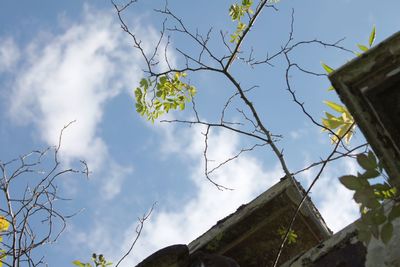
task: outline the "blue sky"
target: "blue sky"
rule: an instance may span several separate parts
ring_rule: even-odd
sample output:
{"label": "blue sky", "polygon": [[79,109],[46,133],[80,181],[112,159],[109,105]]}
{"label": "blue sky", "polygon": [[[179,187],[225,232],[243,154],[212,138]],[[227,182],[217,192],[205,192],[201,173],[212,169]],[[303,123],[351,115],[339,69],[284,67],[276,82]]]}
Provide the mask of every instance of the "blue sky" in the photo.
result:
{"label": "blue sky", "polygon": [[[220,192],[205,179],[203,167],[204,128],[174,124],[150,123],[139,117],[134,108],[133,91],[142,76],[143,61],[132,45],[132,41],[121,29],[115,13],[109,1],[27,1],[3,1],[0,13],[0,148],[0,160],[5,161],[32,150],[56,144],[60,129],[70,121],[77,120],[65,131],[61,153],[65,166],[74,164],[81,159],[86,160],[92,173],[89,180],[76,176],[63,177],[59,182],[60,193],[71,200],[62,204],[67,211],[85,209],[81,213],[69,220],[67,230],[58,242],[42,250],[50,266],[71,266],[71,261],[77,259],[88,260],[92,252],[104,253],[112,262],[121,257],[135,236],[136,218],[148,210],[154,202],[158,202],[151,218],[146,224],[139,242],[124,266],[137,262],[156,250],[170,244],[189,242],[239,206],[249,201],[275,183],[284,175],[269,148],[261,148],[246,154],[222,168],[213,176],[217,181],[236,190]],[[371,0],[359,1],[346,0],[330,1],[282,1],[276,5],[280,12],[269,10],[263,13],[242,49],[254,48],[255,56],[262,58],[280,48],[287,39],[292,8],[295,12],[294,39],[298,41],[317,39],[333,43],[345,36],[342,46],[355,50],[358,43],[366,44],[371,27],[376,24],[378,43],[400,29],[400,21],[398,17],[399,1],[391,0],[378,4]],[[282,57],[273,62],[274,68],[264,65],[252,69],[241,63],[234,64],[232,71],[244,87],[261,86],[249,94],[271,132],[285,136],[278,144],[284,151],[290,170],[295,171],[327,155],[330,149],[329,138],[301,114],[285,89]],[[328,167],[311,196],[330,227],[335,231],[339,230],[357,217],[357,207],[350,201],[352,193],[340,186],[336,177],[356,171],[354,161],[340,161]],[[233,32],[235,25],[229,20],[228,11],[231,1],[169,1],[169,5],[184,21],[190,29],[205,33],[211,27],[215,28],[211,45],[217,53],[223,53],[224,49],[219,40],[219,30]],[[217,75],[208,73],[196,73],[191,76],[191,81],[198,88],[197,103],[201,118],[211,122],[217,120],[223,104],[234,91],[226,81]],[[330,86],[326,78],[317,78],[294,71],[291,75],[291,82],[299,97],[314,117],[320,118],[327,109],[321,102],[325,99],[337,101],[335,94],[324,90]],[[140,1],[125,13],[125,19],[142,40],[146,49],[150,49],[157,40],[162,19],[151,10],[155,7],[163,7],[164,1]],[[307,69],[323,73],[320,61],[337,68],[351,58],[352,54],[316,46],[305,46],[292,54],[292,59]],[[210,138],[210,158],[217,164],[255,142],[229,132],[213,129]],[[199,49],[183,35],[173,35],[169,59],[177,65],[184,63],[174,48],[194,53]],[[188,111],[168,114],[168,118],[190,119],[194,115]],[[316,170],[311,170],[296,177],[306,186]],[[234,107],[244,108],[237,99],[228,115],[233,120],[241,119]],[[353,146],[364,141],[360,132],[353,139]]]}

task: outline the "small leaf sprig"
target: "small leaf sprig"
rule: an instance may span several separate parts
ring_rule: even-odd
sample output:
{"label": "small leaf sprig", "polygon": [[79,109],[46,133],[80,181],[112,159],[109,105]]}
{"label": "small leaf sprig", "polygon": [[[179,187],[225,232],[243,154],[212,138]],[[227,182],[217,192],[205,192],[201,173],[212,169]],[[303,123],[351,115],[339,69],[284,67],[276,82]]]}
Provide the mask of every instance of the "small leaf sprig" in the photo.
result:
{"label": "small leaf sprig", "polygon": [[247,26],[246,24],[242,22],[242,19],[245,14],[249,14],[250,15],[254,13],[251,7],[253,3],[253,0],[242,0],[241,4],[234,4],[230,6],[229,11],[229,15],[233,21],[237,21],[237,25],[236,30],[231,36],[230,42],[233,43],[238,43],[241,37],[243,32],[246,28]]}
{"label": "small leaf sprig", "polygon": [[163,75],[157,78],[153,81],[150,79],[143,78],[140,82],[140,86],[135,89],[135,98],[136,102],[135,106],[138,113],[154,123],[154,121],[162,115],[176,109],[185,110],[185,102],[190,102],[196,93],[196,88],[181,80],[186,77],[186,73],[182,72],[176,72],[171,75]]}
{"label": "small leaf sprig", "polygon": [[[288,245],[293,244],[297,242],[298,236],[296,232],[292,229],[290,229],[288,233],[287,240]],[[281,227],[278,229],[278,233],[282,240],[285,236],[287,231],[288,230],[283,227]]]}
{"label": "small leaf sprig", "polygon": [[92,255],[92,261],[95,265],[94,266],[90,263],[82,263],[81,261],[77,260],[76,260],[72,262],[75,266],[82,267],[106,267],[112,265],[112,263],[107,261],[103,255],[102,254],[96,255],[98,254],[94,253]]}
{"label": "small leaf sprig", "polygon": [[[335,135],[331,137],[332,143],[336,143],[340,139],[344,138],[345,142],[349,143],[351,138],[353,135],[356,127],[354,119],[351,115],[346,107],[331,101],[324,101],[325,104],[332,109],[341,115],[335,116],[328,112],[325,112],[325,118],[322,118],[322,123],[327,129],[322,130],[325,131],[328,129],[335,131]],[[367,51],[371,48],[376,38],[376,28],[374,25],[369,36],[368,47],[364,45],[359,44],[357,45],[361,52],[353,52],[358,56]],[[329,74],[335,70],[333,68],[322,62],[321,64],[326,73]],[[334,90],[334,86],[330,86],[327,90],[330,91]]]}
{"label": "small leaf sprig", "polygon": [[[358,165],[365,171],[356,175],[346,175],[339,178],[340,182],[348,189],[354,191],[353,199],[359,204],[361,217],[355,224],[358,231],[358,238],[367,245],[372,237],[379,239],[387,245],[393,235],[393,225],[392,221],[400,216],[399,190],[386,181],[390,180],[386,176],[383,170],[383,163],[377,159],[376,155],[371,150],[366,153],[361,153],[356,156]],[[327,129],[333,130],[337,129],[335,133],[337,135],[332,138],[332,142],[336,143],[340,138],[344,138],[348,144],[354,131],[355,123],[354,119],[345,106],[329,101],[323,101],[326,105],[341,114],[337,117],[325,111],[326,118],[321,119],[323,124]],[[373,26],[368,42],[368,46],[360,44],[357,45],[361,52],[353,52],[358,56],[367,51],[372,47],[376,37],[376,27]],[[328,75],[335,70],[322,62],[322,66]],[[383,204],[388,201],[393,201],[393,206],[392,204],[386,212]],[[335,90],[332,85],[327,91]]]}
{"label": "small leaf sprig", "polygon": [[[344,138],[345,142],[349,143],[351,138],[353,135],[356,125],[355,127],[354,119],[351,115],[346,107],[331,101],[324,101],[325,104],[332,109],[340,114],[339,116],[335,116],[328,112],[325,112],[326,118],[322,118],[322,124],[327,128],[331,130],[336,130],[334,135],[331,136],[332,143],[337,143],[340,139]],[[327,131],[325,128],[323,131]]]}
{"label": "small leaf sprig", "polygon": [[[376,29],[375,25],[374,25],[369,37],[368,44],[368,46],[363,45],[361,44],[357,44],[358,48],[363,52],[365,52],[369,50],[372,46],[376,38]],[[360,55],[363,53],[355,52],[356,55]]]}

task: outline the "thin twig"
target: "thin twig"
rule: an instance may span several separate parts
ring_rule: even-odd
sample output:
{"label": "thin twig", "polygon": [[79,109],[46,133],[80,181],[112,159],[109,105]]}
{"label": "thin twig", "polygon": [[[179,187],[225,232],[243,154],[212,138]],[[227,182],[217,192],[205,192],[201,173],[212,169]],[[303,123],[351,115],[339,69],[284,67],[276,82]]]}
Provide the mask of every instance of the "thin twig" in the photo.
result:
{"label": "thin twig", "polygon": [[152,213],[157,202],[156,202],[152,205],[151,209],[140,218],[138,218],[139,223],[136,228],[136,234],[135,238],[127,252],[125,253],[117,263],[114,267],[118,267],[121,262],[130,254],[138,240],[143,230],[145,221],[149,218]]}

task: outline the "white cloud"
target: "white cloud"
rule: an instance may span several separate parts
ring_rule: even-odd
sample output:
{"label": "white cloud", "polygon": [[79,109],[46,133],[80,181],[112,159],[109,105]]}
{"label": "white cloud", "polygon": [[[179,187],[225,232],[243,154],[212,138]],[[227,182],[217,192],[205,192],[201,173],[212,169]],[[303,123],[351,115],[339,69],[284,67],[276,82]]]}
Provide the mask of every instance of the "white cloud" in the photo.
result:
{"label": "white cloud", "polygon": [[[10,114],[13,120],[23,124],[34,124],[42,141],[52,145],[56,143],[61,128],[70,121],[77,120],[66,133],[63,140],[63,157],[69,160],[86,159],[93,171],[101,167],[102,163],[107,162],[107,168],[101,186],[101,192],[105,199],[111,199],[119,194],[126,176],[134,172],[131,166],[122,166],[113,161],[105,142],[98,133],[98,128],[101,123],[105,104],[140,79],[133,74],[141,72],[135,62],[137,58],[131,48],[125,49],[130,42],[121,31],[118,25],[112,23],[109,14],[87,12],[81,24],[73,24],[62,34],[35,40],[27,46],[27,50],[13,53],[23,55],[24,60],[11,96]],[[278,166],[270,170],[265,170],[260,161],[248,154],[242,155],[238,160],[231,162],[217,171],[213,176],[216,182],[235,189],[234,191],[219,191],[203,177],[204,164],[202,155],[204,146],[204,137],[198,127],[178,129],[171,125],[167,125],[154,128],[163,133],[164,141],[163,153],[179,153],[192,168],[190,178],[193,183],[194,195],[177,210],[169,210],[161,206],[146,223],[143,233],[130,258],[124,265],[127,266],[164,246],[176,243],[188,243],[241,205],[250,201],[258,194],[266,190],[283,176]],[[351,195],[336,180],[323,177],[312,194],[318,198],[320,210],[332,228],[336,230],[347,224],[354,214],[354,208],[350,204]],[[108,218],[96,218],[96,224],[86,233],[72,226],[71,236],[76,244],[85,244],[97,251],[108,251],[110,258],[122,255],[130,245],[135,231],[136,223],[126,230],[123,242],[118,242],[113,234],[115,224],[107,222]],[[240,143],[237,135],[223,131],[211,131],[209,143],[209,157],[214,165],[235,154],[240,148]],[[147,32],[148,43],[155,39],[155,31],[148,27],[141,30]],[[14,56],[15,60],[9,60],[11,66],[18,57]],[[336,215],[341,212],[340,218]]]}
{"label": "white cloud", "polygon": [[353,192],[347,189],[337,181],[337,177],[323,177],[323,181],[315,188],[316,195],[318,195],[319,200],[317,205],[322,216],[332,231],[336,232],[342,229],[346,226],[354,221],[359,217],[358,206],[353,199]]}
{"label": "white cloud", "polygon": [[20,52],[17,45],[13,39],[11,38],[6,38],[4,39],[0,39],[0,73],[6,71],[11,71],[14,67],[20,57]]}
{"label": "white cloud", "polygon": [[117,195],[120,193],[124,181],[127,176],[133,173],[133,168],[130,166],[122,166],[116,163],[111,163],[109,174],[102,187],[102,194],[104,197],[104,199],[108,200],[112,199]]}
{"label": "white cloud", "polygon": [[[327,167],[311,191],[312,200],[319,210],[322,216],[332,231],[336,232],[342,229],[349,224],[356,220],[359,216],[358,206],[352,198],[353,196],[353,191],[348,190],[340,183],[338,178],[342,175],[347,174],[355,174],[357,170],[357,166],[354,160],[349,159],[341,162],[336,165],[336,167]],[[318,167],[311,170],[306,171],[299,175],[306,189],[315,177]]]}
{"label": "white cloud", "polygon": [[[219,220],[233,212],[241,205],[248,202],[277,182],[283,175],[278,165],[271,170],[265,170],[260,162],[250,154],[244,154],[237,160],[231,162],[217,171],[213,177],[216,182],[235,189],[234,191],[219,191],[209,182],[204,177],[204,164],[202,155],[204,146],[204,128],[196,127],[179,129],[169,123],[165,129],[163,125],[155,127],[168,142],[162,142],[166,146],[163,153],[179,153],[184,161],[192,166],[190,178],[193,183],[194,195],[191,199],[181,203],[178,209],[169,209],[161,204],[156,208],[151,217],[145,224],[142,234],[131,254],[121,266],[131,266],[159,249],[172,244],[183,243],[188,243],[206,231]],[[358,215],[358,209],[352,198],[352,192],[344,188],[339,182],[337,178],[340,173],[329,168],[320,179],[312,192],[311,197],[332,230],[336,232],[356,219]],[[97,233],[103,236],[103,251],[109,251],[110,259],[115,262],[130,246],[135,236],[136,222],[127,228],[122,235],[123,241],[118,243],[113,236],[107,237],[109,232],[113,231],[105,221],[86,235],[87,240],[96,240]],[[233,155],[240,149],[239,137],[232,133],[224,131],[212,131],[209,138],[209,159],[214,159],[216,164]],[[357,169],[352,161],[346,161],[341,164],[344,173],[352,173]],[[316,171],[309,171],[300,176],[309,184]]]}
{"label": "white cloud", "polygon": [[304,137],[307,133],[308,129],[306,128],[302,128],[300,129],[294,130],[290,132],[289,133],[290,137],[294,140],[298,140]]}
{"label": "white cloud", "polygon": [[[19,68],[15,73],[15,81],[8,97],[9,101],[9,115],[12,122],[24,125],[33,125],[37,136],[48,145],[53,145],[57,144],[60,131],[64,125],[72,121],[77,120],[64,132],[60,157],[66,165],[77,159],[86,161],[95,177],[103,177],[101,187],[106,199],[110,199],[119,193],[123,182],[126,176],[132,173],[132,167],[118,165],[109,153],[107,145],[99,133],[99,126],[102,122],[105,105],[119,94],[131,89],[133,84],[137,84],[142,72],[139,64],[141,57],[131,45],[132,41],[127,34],[122,31],[119,25],[113,18],[116,14],[96,11],[85,6],[82,20],[78,22],[63,22],[64,31],[56,34],[42,33],[19,50],[11,37],[0,43],[0,51],[1,57],[0,68],[12,66],[19,57]],[[146,34],[142,40],[145,48],[158,39],[156,31],[149,26],[141,27],[140,21],[136,20],[136,27]],[[174,55],[170,55],[172,62]]]}
{"label": "white cloud", "polygon": [[[179,128],[180,136],[186,136],[186,138],[180,138],[178,143],[187,148],[181,150],[186,156],[187,163],[191,162],[194,167],[190,177],[193,183],[195,196],[187,202],[181,203],[179,210],[168,210],[162,206],[155,210],[150,220],[145,223],[144,230],[130,257],[122,266],[129,266],[141,260],[146,256],[165,246],[178,243],[188,243],[207,230],[218,221],[236,210],[239,206],[252,200],[257,194],[261,193],[277,182],[283,176],[279,166],[267,172],[258,160],[248,154],[244,154],[237,160],[231,162],[217,171],[213,177],[215,181],[228,187],[234,188],[233,191],[220,191],[204,178],[204,163],[202,158],[204,138],[199,127],[194,127],[183,130]],[[210,136],[210,151],[209,158],[219,162],[231,156],[240,149],[238,136],[232,133],[224,131],[214,131]],[[136,225],[132,225],[124,234],[125,238],[120,247],[121,251],[126,250],[132,242]],[[176,128],[167,130],[178,138]]]}
{"label": "white cloud", "polygon": [[112,23],[111,16],[102,14],[86,14],[82,23],[72,25],[65,32],[46,41],[39,39],[33,41],[29,46],[29,53],[24,54],[24,67],[19,73],[11,98],[10,114],[15,121],[26,124],[34,123],[42,140],[51,145],[56,144],[60,130],[64,125],[73,120],[78,120],[64,136],[62,150],[63,158],[68,160],[79,158],[87,160],[93,169],[99,166],[107,155],[107,146],[97,133],[97,128],[102,119],[104,104],[130,85],[137,77],[127,78],[119,75],[120,69],[139,70],[135,63],[136,57],[126,49],[126,59],[121,58],[119,54],[125,47],[126,40],[116,24]]}
{"label": "white cloud", "polygon": [[[118,195],[123,185],[124,179],[133,172],[132,166],[122,166],[114,161],[108,151],[107,145],[98,133],[104,110],[104,106],[116,96],[137,82],[139,78],[134,75],[142,73],[135,61],[139,59],[129,46],[130,41],[117,24],[113,23],[110,14],[100,13],[86,10],[83,21],[70,25],[62,34],[35,39],[23,50],[19,50],[11,38],[0,41],[0,71],[12,68],[22,58],[21,64],[10,98],[10,115],[13,120],[22,124],[33,124],[42,140],[51,146],[57,142],[60,129],[67,123],[73,120],[77,120],[64,135],[62,156],[68,160],[81,159],[87,160],[91,170],[105,169],[100,187],[105,199],[111,199]],[[202,153],[204,146],[204,137],[198,127],[177,130],[172,124],[155,128],[161,131],[165,139],[163,153],[180,153],[192,167],[190,179],[193,183],[194,197],[181,205],[179,210],[169,210],[161,206],[146,223],[143,233],[130,258],[123,266],[128,266],[160,248],[175,243],[188,243],[244,203],[251,201],[256,195],[266,190],[283,176],[279,167],[266,171],[259,160],[247,154],[223,167],[214,174],[215,181],[226,186],[234,188],[234,191],[219,191],[204,178]],[[336,176],[323,176],[313,192],[313,199],[318,199],[320,211],[332,229],[337,230],[350,222],[358,214],[350,193],[338,183]],[[96,251],[107,251],[109,258],[117,257],[129,247],[135,232],[136,223],[124,232],[124,242],[118,242],[112,233],[116,230],[109,227],[116,225],[107,222],[108,218],[96,218],[95,223],[90,231],[84,232],[73,226],[69,232],[75,244],[83,244]],[[240,149],[240,143],[237,135],[224,131],[211,131],[209,157],[216,164],[231,156]],[[149,27],[143,27],[142,31],[147,33],[147,43],[152,43],[156,38],[155,31]],[[304,132],[292,132],[292,138],[297,139]],[[107,166],[100,167],[107,161]],[[174,61],[171,54],[169,60]]]}
{"label": "white cloud", "polygon": [[[241,205],[248,202],[277,182],[283,175],[278,165],[271,170],[265,170],[260,162],[250,154],[243,154],[239,159],[229,163],[217,171],[213,177],[216,182],[235,189],[234,191],[220,191],[204,178],[204,164],[202,155],[204,146],[204,128],[196,127],[179,129],[169,123],[165,128],[161,124],[156,128],[168,142],[162,142],[167,147],[163,148],[164,153],[179,153],[182,159],[193,167],[190,171],[190,178],[193,183],[194,195],[190,200],[181,203],[178,209],[167,209],[162,204],[157,207],[150,219],[146,222],[141,236],[131,254],[121,266],[131,266],[159,249],[172,244],[183,243],[188,243],[206,231],[219,220],[233,212]],[[333,231],[338,231],[358,217],[358,209],[352,198],[352,192],[344,188],[339,182],[337,178],[340,174],[329,168],[320,179],[311,194],[313,200],[319,209],[323,217]],[[235,154],[240,148],[239,136],[225,131],[212,131],[209,138],[209,159],[215,160],[214,165]],[[133,223],[121,236],[125,239],[121,242],[116,242],[115,238],[103,239],[103,244],[112,244],[112,246],[105,245],[102,249],[110,252],[113,258],[109,258],[115,262],[129,248],[135,236],[136,223]],[[349,160],[341,164],[344,173],[353,173],[357,167]],[[309,171],[300,176],[309,184],[316,171]],[[106,233],[113,230],[99,229],[97,228],[87,235],[96,240],[95,233]],[[102,223],[99,227],[107,228],[107,223]],[[107,238],[107,233],[102,236]]]}

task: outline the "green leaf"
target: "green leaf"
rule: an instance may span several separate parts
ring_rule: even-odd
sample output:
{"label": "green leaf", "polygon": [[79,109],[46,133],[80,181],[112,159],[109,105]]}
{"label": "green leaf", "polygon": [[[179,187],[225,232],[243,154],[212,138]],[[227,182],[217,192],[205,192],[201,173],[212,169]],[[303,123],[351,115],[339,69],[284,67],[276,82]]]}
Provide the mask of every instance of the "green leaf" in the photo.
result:
{"label": "green leaf", "polygon": [[323,125],[329,129],[331,129],[332,130],[337,128],[343,125],[343,121],[338,120],[335,116],[334,118],[332,118],[324,119],[323,117],[322,121]]}
{"label": "green leaf", "polygon": [[358,239],[363,242],[367,245],[368,245],[371,239],[371,231],[367,230],[359,230],[358,233]]}
{"label": "green leaf", "polygon": [[332,86],[331,86],[326,90],[328,91],[332,91],[336,89]]}
{"label": "green leaf", "polygon": [[329,66],[321,62],[322,67],[323,67],[328,74],[334,71],[334,69],[333,69]]}
{"label": "green leaf", "polygon": [[84,264],[78,260],[76,260],[72,262],[74,265],[81,267],[85,267],[85,264]]}
{"label": "green leaf", "polygon": [[381,205],[379,201],[375,198],[370,198],[368,199],[367,199],[365,203],[364,203],[366,207],[372,209],[376,209],[380,207]]}
{"label": "green leaf", "polygon": [[146,91],[149,85],[147,79],[143,78],[142,80],[141,78],[140,85],[140,86],[144,88]]}
{"label": "green leaf", "polygon": [[390,240],[393,235],[393,226],[391,222],[388,222],[382,226],[380,237],[381,235],[381,239],[385,245],[386,244],[390,241]]}
{"label": "green leaf", "polygon": [[360,166],[365,170],[373,170],[377,168],[376,162],[370,160],[370,158],[365,154],[362,153],[357,155],[357,161]]}
{"label": "green leaf", "polygon": [[376,29],[375,25],[374,25],[369,38],[369,46],[371,47],[373,44],[375,40],[376,36]]}
{"label": "green leaf", "polygon": [[[353,198],[356,202],[361,204],[370,209],[378,209],[381,205],[377,199],[376,198],[373,191],[368,189],[364,190],[356,191]],[[371,213],[371,212],[372,211],[368,212]]]}
{"label": "green leaf", "polygon": [[375,169],[371,169],[373,170],[368,170],[361,175],[362,177],[363,178],[368,179],[372,179],[378,177],[380,174],[380,172]]}
{"label": "green leaf", "polygon": [[236,4],[234,4],[230,6],[229,11],[229,15],[233,21],[240,19],[242,11],[242,7]]}
{"label": "green leaf", "polygon": [[136,110],[138,113],[142,112],[143,108],[143,107],[140,103],[136,103],[135,106],[136,106]]}
{"label": "green leaf", "polygon": [[348,144],[349,143],[351,138],[353,135],[353,130],[349,129],[352,127],[352,124],[346,124],[344,127],[345,130],[343,131],[346,133],[345,138],[345,142]]}
{"label": "green leaf", "polygon": [[380,234],[378,225],[375,224],[371,226],[370,229],[371,232],[373,236],[377,239],[379,239],[379,236]]}
{"label": "green leaf", "polygon": [[346,108],[343,106],[335,103],[331,101],[326,101],[328,100],[322,102],[324,103],[328,106],[334,110],[338,112],[343,113],[347,112]]}
{"label": "green leaf", "polygon": [[246,24],[241,22],[239,22],[237,27],[238,31],[242,31],[246,28]]}
{"label": "green leaf", "polygon": [[[358,203],[362,203],[365,207],[366,205],[366,203],[370,201],[370,199],[376,200],[376,197],[374,192],[372,188],[369,187],[369,183],[367,186],[363,185],[361,185],[359,189],[357,189],[353,196],[354,200]],[[360,181],[365,180],[361,178],[361,179],[359,178]]]}
{"label": "green leaf", "polygon": [[385,216],[383,211],[383,207],[381,205],[381,209],[376,210],[372,210],[366,214],[371,214],[372,223],[377,226],[385,222],[386,220],[386,216]]}
{"label": "green leaf", "polygon": [[368,225],[366,225],[362,220],[358,220],[353,224],[358,228],[356,229],[363,230],[367,230],[369,229]]}
{"label": "green leaf", "polygon": [[140,88],[138,88],[140,87],[136,88],[134,94],[135,92],[135,96],[136,100],[140,100],[142,97],[142,92]]}
{"label": "green leaf", "polygon": [[296,243],[297,241],[298,235],[292,230],[289,231],[288,240],[288,244]]}
{"label": "green leaf", "polygon": [[343,121],[341,117],[339,118],[337,118],[333,115],[328,112],[325,112],[325,114],[328,120],[332,120],[341,121],[339,122],[343,123]]}
{"label": "green leaf", "polygon": [[339,178],[340,182],[347,188],[351,190],[358,190],[362,188],[362,184],[360,182],[358,177],[351,175],[347,175]]}
{"label": "green leaf", "polygon": [[251,6],[252,4],[252,0],[242,0],[242,5],[245,6]]}
{"label": "green leaf", "polygon": [[159,80],[159,84],[162,85],[164,85],[168,80],[166,76],[161,76]]}
{"label": "green leaf", "polygon": [[363,45],[359,44],[356,46],[360,47],[358,48],[364,52],[368,51],[368,47],[367,47]]}
{"label": "green leaf", "polygon": [[373,162],[374,166],[378,166],[377,158],[376,157],[374,153],[370,150],[368,151],[368,155],[367,155],[369,160],[372,162]]}
{"label": "green leaf", "polygon": [[400,217],[400,204],[397,205],[392,207],[392,208],[388,215],[388,220],[391,221],[399,217]]}

